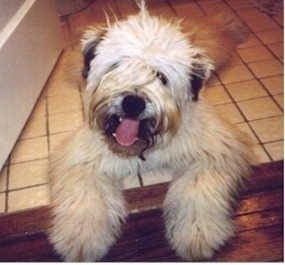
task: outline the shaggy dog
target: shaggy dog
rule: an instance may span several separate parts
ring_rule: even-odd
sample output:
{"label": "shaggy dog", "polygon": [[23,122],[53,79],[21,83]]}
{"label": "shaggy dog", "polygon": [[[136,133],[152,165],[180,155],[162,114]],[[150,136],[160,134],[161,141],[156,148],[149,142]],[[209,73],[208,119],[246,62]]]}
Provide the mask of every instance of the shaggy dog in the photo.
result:
{"label": "shaggy dog", "polygon": [[237,44],[243,40],[245,33],[242,24],[232,18],[224,16],[217,16],[199,21],[170,21],[149,15],[143,0],[139,5],[140,10],[138,14],[102,27],[90,27],[85,33],[82,39],[84,62],[83,76],[87,78],[85,97],[86,121],[71,137],[60,146],[51,158],[50,171],[53,215],[49,238],[55,249],[65,261],[96,261],[104,257],[120,235],[122,225],[127,215],[127,208],[122,192],[122,179],[127,176],[145,175],[154,171],[171,173],[173,177],[163,205],[166,237],[170,245],[180,257],[188,261],[208,259],[234,234],[235,226],[232,218],[233,208],[239,188],[250,172],[248,147],[245,141],[240,139],[238,132],[223,122],[198,93],[213,71],[229,63]]}

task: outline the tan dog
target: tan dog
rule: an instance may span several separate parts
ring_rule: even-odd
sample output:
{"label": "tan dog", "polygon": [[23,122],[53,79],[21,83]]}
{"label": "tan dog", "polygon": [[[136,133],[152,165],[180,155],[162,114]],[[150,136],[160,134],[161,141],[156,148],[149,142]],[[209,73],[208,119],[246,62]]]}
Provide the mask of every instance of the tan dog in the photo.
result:
{"label": "tan dog", "polygon": [[171,173],[173,178],[164,202],[164,215],[167,239],[177,255],[187,260],[209,259],[234,234],[235,228],[232,216],[232,207],[239,188],[250,172],[248,147],[244,141],[240,139],[237,131],[232,129],[219,118],[212,107],[207,104],[202,97],[198,97],[199,91],[212,72],[227,64],[231,59],[237,44],[243,40],[245,31],[239,23],[232,18],[217,16],[207,20],[179,22],[150,16],[142,0],[139,14],[103,27],[92,27],[87,30],[82,40],[84,59],[83,76],[87,77],[85,100],[86,121],[71,137],[60,146],[51,158],[51,182],[53,217],[49,237],[57,252],[67,261],[93,261],[101,259],[115,242],[121,231],[121,225],[127,214],[127,208],[122,193],[122,178],[131,175],[136,178],[138,172],[143,176],[153,171]]}

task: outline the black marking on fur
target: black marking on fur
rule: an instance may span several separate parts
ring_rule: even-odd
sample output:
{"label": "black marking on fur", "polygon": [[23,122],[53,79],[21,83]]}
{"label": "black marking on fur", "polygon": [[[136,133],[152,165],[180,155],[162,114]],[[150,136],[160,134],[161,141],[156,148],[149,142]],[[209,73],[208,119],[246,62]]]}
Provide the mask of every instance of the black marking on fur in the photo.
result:
{"label": "black marking on fur", "polygon": [[190,79],[190,90],[189,92],[193,101],[197,101],[199,92],[203,86],[207,78],[205,68],[203,65],[195,64],[194,64],[191,72]]}
{"label": "black marking on fur", "polygon": [[119,118],[120,117],[115,114],[111,115],[113,116],[108,116],[105,118],[103,126],[104,126],[105,130],[107,136],[112,136],[112,135],[116,130],[116,129],[119,125],[120,123]]}
{"label": "black marking on fur", "polygon": [[97,44],[97,43],[93,42],[89,44],[84,48],[83,54],[84,56],[84,67],[82,73],[83,78],[85,79],[89,76],[88,75],[90,68],[90,64],[93,59],[94,59],[95,55],[95,47]]}
{"label": "black marking on fur", "polygon": [[154,128],[155,120],[148,119],[146,120],[142,120],[139,129],[139,137],[144,140],[147,144],[145,148],[143,149],[142,150],[139,156],[139,158],[143,160],[143,161],[147,161],[146,160],[143,154],[146,150],[154,146],[155,142],[155,138],[159,133],[158,131],[152,132],[153,131],[152,128]]}
{"label": "black marking on fur", "polygon": [[158,71],[157,73],[157,77],[162,83],[162,84],[166,86],[168,83],[168,81],[165,75],[162,73]]}
{"label": "black marking on fur", "polygon": [[191,85],[192,95],[193,93],[192,99],[193,101],[197,101],[198,100],[198,96],[199,92],[203,85],[203,81],[202,78],[199,77],[195,75],[192,75],[191,79],[190,83],[191,81]]}

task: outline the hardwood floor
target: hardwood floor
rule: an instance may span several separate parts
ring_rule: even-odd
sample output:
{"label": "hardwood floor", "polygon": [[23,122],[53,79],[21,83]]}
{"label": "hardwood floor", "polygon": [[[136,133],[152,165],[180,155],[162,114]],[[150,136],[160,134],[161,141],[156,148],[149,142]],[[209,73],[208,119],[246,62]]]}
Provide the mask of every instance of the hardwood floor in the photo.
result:
{"label": "hardwood floor", "polygon": [[[210,261],[230,261],[234,262],[253,261],[263,262],[268,261],[283,261],[283,160],[263,165],[254,169],[247,191],[240,201],[235,217],[239,230],[238,234]],[[164,183],[126,191],[125,195],[128,202],[131,214],[125,224],[122,237],[113,247],[104,261],[181,261],[169,248],[164,238],[164,228],[161,216],[161,205],[169,183]],[[54,253],[46,237],[46,233],[49,221],[49,207],[41,207],[32,210],[0,215],[0,261],[60,261],[59,257]]]}

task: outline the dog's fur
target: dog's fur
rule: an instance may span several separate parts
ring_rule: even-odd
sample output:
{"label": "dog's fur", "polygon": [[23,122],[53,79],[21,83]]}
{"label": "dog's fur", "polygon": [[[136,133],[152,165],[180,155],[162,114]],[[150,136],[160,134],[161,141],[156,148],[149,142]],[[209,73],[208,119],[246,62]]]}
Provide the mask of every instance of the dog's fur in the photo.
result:
{"label": "dog's fur", "polygon": [[103,27],[92,27],[87,30],[82,39],[83,53],[85,58],[83,76],[87,78],[85,97],[86,121],[71,137],[60,146],[51,158],[50,171],[53,215],[49,238],[58,253],[67,261],[96,261],[105,256],[120,234],[122,225],[127,215],[127,207],[122,194],[122,178],[131,175],[136,178],[139,171],[142,176],[152,171],[172,173],[173,178],[166,196],[163,208],[167,239],[177,255],[186,260],[199,260],[211,258],[215,250],[219,250],[234,233],[235,227],[232,217],[233,205],[240,187],[250,172],[249,160],[250,153],[246,142],[240,138],[239,133],[223,122],[199,94],[200,90],[213,71],[227,65],[232,57],[237,44],[243,40],[245,32],[241,24],[234,19],[224,16],[217,16],[199,21],[167,21],[162,18],[150,16],[142,0],[139,14]]}

